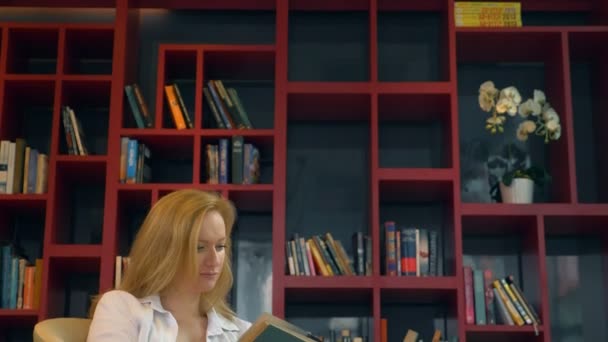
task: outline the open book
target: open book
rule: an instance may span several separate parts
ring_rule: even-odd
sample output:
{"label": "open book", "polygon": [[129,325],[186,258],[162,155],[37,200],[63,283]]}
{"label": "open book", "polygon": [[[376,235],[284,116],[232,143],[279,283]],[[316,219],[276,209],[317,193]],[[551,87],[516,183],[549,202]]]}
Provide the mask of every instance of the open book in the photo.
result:
{"label": "open book", "polygon": [[268,313],[263,313],[241,337],[238,342],[320,342],[321,339],[302,329],[290,323]]}

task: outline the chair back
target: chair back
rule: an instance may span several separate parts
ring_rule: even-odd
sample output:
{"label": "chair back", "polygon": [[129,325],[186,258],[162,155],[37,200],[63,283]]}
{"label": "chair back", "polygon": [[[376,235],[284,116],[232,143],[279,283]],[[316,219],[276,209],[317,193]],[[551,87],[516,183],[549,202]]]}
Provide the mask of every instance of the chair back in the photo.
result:
{"label": "chair back", "polygon": [[64,317],[59,318],[52,318],[37,323],[34,328],[33,337],[34,342],[85,342],[87,338],[89,329],[92,319]]}

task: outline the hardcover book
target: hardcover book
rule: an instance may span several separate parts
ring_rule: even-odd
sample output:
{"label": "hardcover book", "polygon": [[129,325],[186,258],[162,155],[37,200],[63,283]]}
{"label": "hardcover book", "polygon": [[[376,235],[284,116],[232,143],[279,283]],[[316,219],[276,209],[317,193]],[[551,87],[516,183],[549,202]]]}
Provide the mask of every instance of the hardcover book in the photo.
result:
{"label": "hardcover book", "polygon": [[321,341],[320,339],[308,332],[290,323],[268,313],[263,313],[241,337],[238,342],[312,342]]}

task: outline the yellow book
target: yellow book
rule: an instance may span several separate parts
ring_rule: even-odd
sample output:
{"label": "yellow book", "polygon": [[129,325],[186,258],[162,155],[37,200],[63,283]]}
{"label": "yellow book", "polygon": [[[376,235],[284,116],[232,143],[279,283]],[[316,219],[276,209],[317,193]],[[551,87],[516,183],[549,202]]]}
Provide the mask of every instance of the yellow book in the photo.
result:
{"label": "yellow book", "polygon": [[521,12],[521,4],[517,2],[455,2],[455,25],[458,27],[522,27]]}
{"label": "yellow book", "polygon": [[504,291],[499,281],[500,280],[494,280],[493,284],[497,291],[500,297],[504,303],[506,308],[516,325],[520,326],[524,325],[524,322],[522,318],[519,314],[511,301],[507,296]]}
{"label": "yellow book", "polygon": [[312,240],[313,239],[308,239],[306,242],[308,246],[310,249],[314,262],[315,265],[319,272],[322,276],[329,276],[331,275],[327,269],[322,257],[321,256],[320,252],[317,250],[316,246]]}
{"label": "yellow book", "polygon": [[186,129],[186,124],[180,107],[176,96],[175,91],[172,85],[164,86],[166,98],[167,98],[169,108],[171,112],[173,120],[177,129],[177,130]]}

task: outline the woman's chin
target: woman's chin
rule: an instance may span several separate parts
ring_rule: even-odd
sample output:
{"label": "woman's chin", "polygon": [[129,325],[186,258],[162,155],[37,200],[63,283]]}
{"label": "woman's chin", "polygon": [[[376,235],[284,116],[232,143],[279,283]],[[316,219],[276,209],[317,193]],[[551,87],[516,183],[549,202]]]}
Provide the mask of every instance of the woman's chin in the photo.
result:
{"label": "woman's chin", "polygon": [[208,292],[212,290],[215,286],[217,282],[217,279],[210,279],[206,277],[201,277],[199,280],[198,284],[198,288],[200,292]]}

